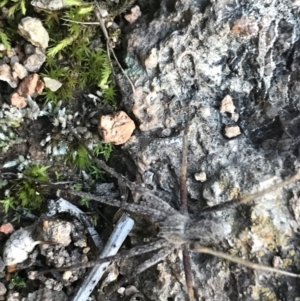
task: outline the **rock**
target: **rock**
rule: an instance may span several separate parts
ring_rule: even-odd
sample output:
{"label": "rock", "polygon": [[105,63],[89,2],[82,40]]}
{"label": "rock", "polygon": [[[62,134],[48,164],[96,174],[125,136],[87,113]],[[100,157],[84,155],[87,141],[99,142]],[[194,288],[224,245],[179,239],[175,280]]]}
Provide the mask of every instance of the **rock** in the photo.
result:
{"label": "rock", "polygon": [[21,80],[25,78],[28,74],[28,72],[24,66],[18,62],[14,63],[16,64],[13,64],[12,68],[16,73],[19,79],[21,79]]}
{"label": "rock", "polygon": [[29,17],[25,17],[27,18],[23,18],[18,26],[19,34],[34,45],[40,48],[45,49],[48,47],[49,37],[48,33],[44,27],[40,19]]}
{"label": "rock", "polygon": [[86,247],[87,246],[87,242],[85,238],[81,238],[83,239],[78,239],[75,243],[74,241],[74,245],[79,247],[82,248]]}
{"label": "rock", "polygon": [[14,78],[12,74],[12,70],[10,66],[7,64],[2,64],[4,65],[0,65],[0,81],[4,81],[8,83],[12,88],[16,88],[18,84],[18,79]]}
{"label": "rock", "polygon": [[226,112],[231,114],[231,119],[236,122],[239,118],[239,114],[236,113],[235,110],[236,109],[233,103],[232,97],[230,95],[226,95],[228,96],[225,96],[221,103],[220,111],[221,113],[225,113]]}
{"label": "rock", "polygon": [[126,287],[120,287],[117,291],[117,293],[123,297],[124,294],[126,289],[124,288]]}
{"label": "rock", "polygon": [[278,256],[274,256],[272,259],[272,264],[274,268],[281,268],[283,266],[283,262],[282,258]]}
{"label": "rock", "polygon": [[6,224],[2,224],[0,227],[0,232],[7,234],[7,235],[12,233],[13,231],[14,233],[14,228],[12,224],[10,223],[4,223]]}
{"label": "rock", "polygon": [[239,126],[226,126],[225,129],[224,133],[226,137],[231,138],[233,138],[241,134]]}
{"label": "rock", "polygon": [[124,111],[120,111],[115,114],[102,116],[99,121],[98,128],[100,135],[102,136],[105,143],[109,143],[110,142],[116,145],[124,144],[131,136],[135,128],[135,124]]}
{"label": "rock", "polygon": [[126,288],[124,293],[126,297],[131,296],[134,294],[139,292],[137,288],[135,286],[131,285],[127,287]]}
{"label": "rock", "polygon": [[27,103],[25,97],[21,96],[16,92],[12,94],[10,98],[11,105],[17,108],[20,108],[21,109],[26,107],[27,105]]}
{"label": "rock", "polygon": [[205,182],[207,178],[206,175],[206,173],[204,172],[199,172],[201,173],[196,173],[194,176],[194,177],[196,181]]}
{"label": "rock", "polygon": [[19,59],[17,55],[14,55],[14,56],[10,58],[10,65],[13,67],[14,64],[19,62]]}
{"label": "rock", "polygon": [[131,12],[130,14],[126,14],[124,17],[130,24],[134,23],[142,14],[140,10],[140,7],[137,5],[135,5],[135,6],[131,8]]}
{"label": "rock", "polygon": [[52,11],[52,10],[57,11],[55,10],[60,10],[65,7],[67,6],[66,1],[62,0],[33,0],[32,2],[31,0],[31,5],[36,7]]}
{"label": "rock", "polygon": [[29,95],[39,94],[42,92],[44,84],[43,83],[40,79],[38,74],[35,73],[31,75],[26,77],[20,84],[17,91],[20,96],[26,97]]}
{"label": "rock", "polygon": [[48,77],[44,77],[43,79],[46,87],[50,89],[50,90],[54,92],[58,90],[62,85],[62,83],[55,79],[52,79]]}
{"label": "rock", "polygon": [[45,219],[47,220],[43,220],[42,224],[39,229],[39,232],[38,239],[42,241],[50,241],[64,246],[68,246],[71,242],[71,237],[70,237],[72,226],[70,222],[65,221],[57,219]]}
{"label": "rock", "polygon": [[43,91],[44,87],[44,83],[43,81],[39,79],[36,86],[35,91],[37,94],[41,94]]}
{"label": "rock", "polygon": [[72,275],[72,271],[68,270],[70,271],[65,271],[63,274],[62,279],[67,280],[65,281],[69,280],[69,279]]}
{"label": "rock", "polygon": [[30,72],[38,72],[41,67],[45,61],[46,60],[46,56],[41,50],[37,48],[35,51],[35,53],[29,56],[24,62],[24,67]]}
{"label": "rock", "polygon": [[27,57],[35,53],[36,51],[36,47],[29,43],[26,43],[24,50]]}
{"label": "rock", "polygon": [[19,292],[13,291],[9,291],[7,297],[6,301],[20,301],[20,299],[21,297]]}
{"label": "rock", "polygon": [[151,52],[147,59],[145,61],[145,67],[148,69],[152,69],[156,68],[158,64],[157,50],[158,49],[155,48],[151,49]]}
{"label": "rock", "polygon": [[7,290],[5,286],[1,281],[0,284],[0,296],[2,296],[6,294]]}
{"label": "rock", "polygon": [[90,251],[90,247],[87,247],[83,248],[82,252],[84,253],[82,254],[86,254]]}

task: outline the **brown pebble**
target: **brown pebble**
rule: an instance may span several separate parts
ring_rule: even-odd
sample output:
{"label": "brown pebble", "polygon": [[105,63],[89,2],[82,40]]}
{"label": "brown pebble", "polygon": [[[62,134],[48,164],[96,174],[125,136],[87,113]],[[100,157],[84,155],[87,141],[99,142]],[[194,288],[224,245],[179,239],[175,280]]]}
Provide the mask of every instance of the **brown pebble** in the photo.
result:
{"label": "brown pebble", "polygon": [[25,97],[21,96],[17,93],[13,93],[10,98],[11,105],[17,108],[24,108],[28,105],[27,104]]}
{"label": "brown pebble", "polygon": [[99,121],[98,128],[100,135],[102,136],[105,143],[109,143],[110,142],[116,145],[124,144],[131,136],[135,128],[135,124],[124,111],[120,111],[115,114],[102,116]]}

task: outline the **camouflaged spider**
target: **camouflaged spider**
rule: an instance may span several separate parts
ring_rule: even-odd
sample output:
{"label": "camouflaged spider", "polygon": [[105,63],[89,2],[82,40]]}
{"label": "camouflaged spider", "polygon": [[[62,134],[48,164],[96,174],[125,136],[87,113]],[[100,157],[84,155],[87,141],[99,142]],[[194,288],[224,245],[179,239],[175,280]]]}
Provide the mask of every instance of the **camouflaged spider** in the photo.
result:
{"label": "camouflaged spider", "polygon": [[[98,167],[103,169],[123,183],[133,192],[143,196],[139,204],[131,204],[116,200],[107,199],[92,194],[71,190],[67,190],[70,194],[91,199],[112,206],[121,208],[129,212],[139,213],[146,216],[154,222],[159,223],[159,232],[157,240],[142,246],[135,247],[119,254],[79,266],[72,266],[59,268],[54,270],[67,270],[73,268],[75,269],[89,267],[101,262],[110,261],[122,258],[127,258],[153,251],[158,251],[155,255],[138,266],[134,274],[135,276],[163,260],[176,249],[181,249],[183,256],[183,263],[187,288],[187,297],[189,301],[198,299],[195,293],[189,252],[198,252],[213,255],[245,266],[252,269],[256,269],[280,274],[292,277],[300,277],[299,275],[267,266],[250,262],[234,256],[206,247],[210,243],[211,237],[210,233],[215,233],[214,238],[217,241],[223,239],[217,235],[221,233],[222,223],[216,218],[207,219],[202,215],[213,212],[229,207],[237,206],[243,203],[248,203],[268,193],[288,185],[300,179],[300,170],[293,176],[285,180],[255,194],[249,195],[238,200],[226,202],[216,206],[210,207],[200,213],[200,218],[196,220],[191,219],[187,211],[187,192],[186,181],[187,159],[187,135],[188,127],[186,127],[183,137],[182,160],[180,183],[181,211],[177,211],[161,199],[156,196],[149,190],[135,183],[131,182],[108,166],[102,161],[94,158],[95,163]],[[130,278],[123,277],[122,284]],[[116,285],[109,290],[112,292],[116,289]],[[79,139],[76,133],[73,134]]]}

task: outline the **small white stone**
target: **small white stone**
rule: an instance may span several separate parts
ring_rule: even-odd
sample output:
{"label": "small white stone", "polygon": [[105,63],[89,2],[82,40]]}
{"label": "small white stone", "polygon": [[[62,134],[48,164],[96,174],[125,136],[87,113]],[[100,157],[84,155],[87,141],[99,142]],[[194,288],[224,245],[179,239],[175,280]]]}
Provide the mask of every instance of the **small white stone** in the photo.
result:
{"label": "small white stone", "polygon": [[65,2],[67,1],[59,0],[33,0],[32,2],[31,0],[31,5],[36,7],[52,11],[60,10],[67,6]]}
{"label": "small white stone", "polygon": [[274,268],[281,268],[283,265],[283,259],[282,261],[281,257],[277,256],[274,256],[272,260],[272,264]]}
{"label": "small white stone", "polygon": [[49,35],[45,28],[44,28],[42,23],[40,19],[36,18],[29,17],[23,18],[18,26],[19,34],[34,45],[43,49],[45,49],[48,47],[49,39]]}
{"label": "small white stone", "polygon": [[54,92],[58,90],[62,85],[62,83],[55,79],[50,78],[48,77],[44,77],[43,79],[45,83],[45,86],[50,89],[50,90]]}
{"label": "small white stone", "polygon": [[64,280],[69,280],[72,275],[72,271],[65,271],[62,277]]}
{"label": "small white stone", "polygon": [[194,177],[196,181],[205,182],[207,180],[206,173],[204,172],[199,172],[201,173],[196,173],[194,176]]}
{"label": "small white stone", "polygon": [[241,134],[240,127],[238,126],[226,126],[225,129],[225,136],[229,138],[233,138]]}
{"label": "small white stone", "polygon": [[125,291],[125,287],[120,287],[117,291],[117,293],[121,295],[122,297],[124,295]]}

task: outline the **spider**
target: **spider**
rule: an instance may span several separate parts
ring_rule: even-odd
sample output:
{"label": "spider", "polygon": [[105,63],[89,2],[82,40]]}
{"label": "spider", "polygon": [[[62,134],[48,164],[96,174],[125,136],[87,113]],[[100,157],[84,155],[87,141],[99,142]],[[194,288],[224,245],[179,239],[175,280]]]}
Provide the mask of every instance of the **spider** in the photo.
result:
{"label": "spider", "polygon": [[[134,274],[135,276],[141,273],[162,261],[176,250],[181,250],[182,254],[186,286],[187,301],[199,300],[193,279],[192,264],[190,257],[190,252],[198,252],[213,255],[244,266],[248,268],[281,274],[287,276],[300,278],[300,275],[255,263],[219,251],[215,251],[216,248],[206,247],[212,245],[210,237],[214,236],[214,246],[220,242],[224,235],[224,225],[220,219],[214,213],[225,208],[231,208],[243,204],[252,202],[253,200],[271,192],[286,186],[300,179],[300,170],[293,176],[268,188],[254,194],[233,201],[229,201],[216,206],[208,207],[199,214],[197,219],[194,219],[189,216],[187,208],[187,189],[186,185],[187,161],[187,137],[188,127],[184,129],[182,153],[182,163],[180,181],[180,192],[181,204],[179,212],[153,193],[152,191],[136,183],[130,181],[100,160],[94,157],[95,163],[98,167],[103,169],[125,185],[133,192],[142,196],[141,201],[137,204],[127,203],[123,201],[107,199],[88,193],[71,190],[66,190],[70,194],[91,199],[108,205],[121,208],[128,212],[137,213],[147,216],[153,222],[158,223],[159,227],[158,239],[145,245],[132,248],[129,251],[94,262],[90,262],[85,265],[64,267],[54,270],[65,270],[73,268],[82,268],[94,265],[101,262],[130,257],[143,254],[148,252],[157,251],[155,255],[138,266]],[[108,290],[107,295],[109,295],[130,278],[124,277],[122,281],[113,286]],[[75,138],[80,139],[74,131]]]}

